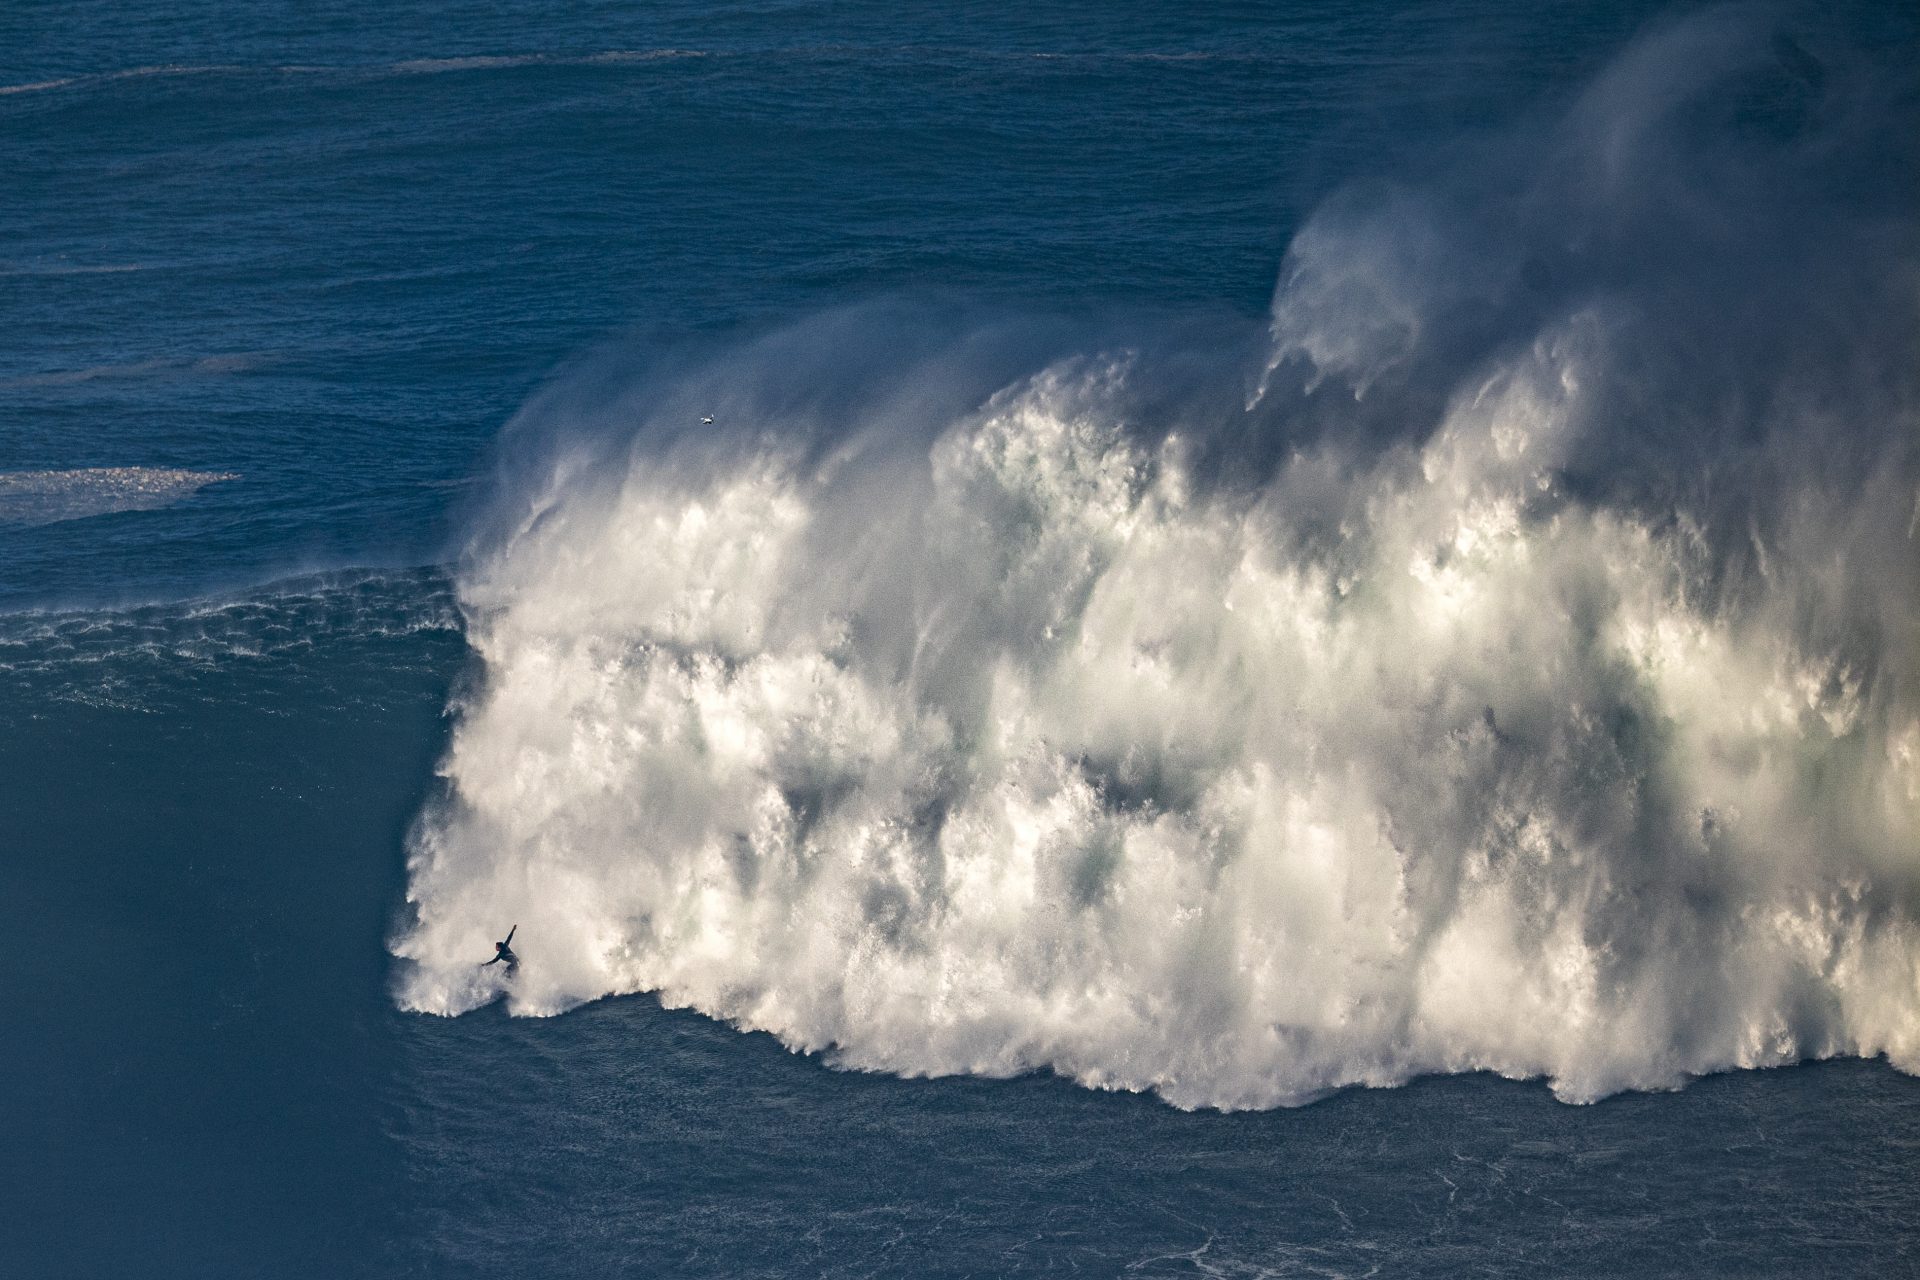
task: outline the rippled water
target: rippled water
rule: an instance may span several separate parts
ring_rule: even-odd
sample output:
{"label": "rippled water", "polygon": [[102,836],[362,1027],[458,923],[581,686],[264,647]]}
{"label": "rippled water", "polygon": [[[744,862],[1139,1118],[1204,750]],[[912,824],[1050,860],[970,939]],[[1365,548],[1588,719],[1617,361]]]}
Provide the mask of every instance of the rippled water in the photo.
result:
{"label": "rippled water", "polygon": [[[1679,27],[1656,7],[1352,6],[1001,13],[970,6],[432,6],[425,8],[17,4],[0,33],[0,883],[13,967],[0,1046],[0,1253],[20,1275],[1901,1274],[1920,1250],[1914,1079],[1915,1020],[1913,397],[1913,17],[1888,6],[1718,11]],[[475,986],[468,966],[517,923],[517,987]]]}

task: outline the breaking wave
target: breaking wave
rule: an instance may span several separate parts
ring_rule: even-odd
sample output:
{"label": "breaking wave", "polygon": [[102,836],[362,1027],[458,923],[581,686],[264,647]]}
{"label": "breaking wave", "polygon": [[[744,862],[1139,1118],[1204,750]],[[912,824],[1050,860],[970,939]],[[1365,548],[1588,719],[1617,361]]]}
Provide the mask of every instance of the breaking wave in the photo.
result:
{"label": "breaking wave", "polygon": [[[514,1012],[548,1014],[612,993],[651,991],[850,1067],[908,1073],[1055,1071],[1093,1086],[1154,1090],[1178,1106],[1264,1107],[1440,1071],[1546,1078],[1569,1101],[1815,1055],[1878,1055],[1920,1071],[1920,431],[1912,106],[1865,57],[1725,10],[1651,34],[1552,120],[1449,151],[1427,171],[1340,195],[1296,237],[1264,331],[1217,320],[1094,328],[875,306],[823,317],[726,349],[612,356],[530,403],[505,446],[501,491],[458,583],[482,677],[463,704],[438,801],[417,825],[396,998],[413,1010],[454,1014],[505,994]],[[524,962],[510,985],[475,966],[512,923]]]}

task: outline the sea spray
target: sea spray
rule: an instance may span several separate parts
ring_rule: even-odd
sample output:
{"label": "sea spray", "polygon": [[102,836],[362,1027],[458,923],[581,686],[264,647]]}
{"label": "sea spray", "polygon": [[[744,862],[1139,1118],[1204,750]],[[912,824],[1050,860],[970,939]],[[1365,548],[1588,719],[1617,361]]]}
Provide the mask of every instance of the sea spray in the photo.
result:
{"label": "sea spray", "polygon": [[[481,675],[445,759],[446,794],[417,825],[397,997],[406,1008],[453,1014],[506,993],[515,1012],[549,1014],[610,993],[650,991],[853,1067],[913,1074],[1051,1069],[1094,1086],[1153,1090],[1180,1106],[1263,1107],[1444,1070],[1546,1077],[1570,1101],[1809,1056],[1875,1053],[1920,1070],[1920,614],[1913,226],[1864,200],[1828,200],[1835,174],[1874,179],[1889,111],[1870,74],[1816,91],[1751,14],[1715,12],[1649,37],[1553,121],[1451,156],[1443,173],[1335,199],[1293,244],[1261,358],[1094,336],[1076,353],[1049,335],[1028,367],[1006,371],[1012,320],[982,326],[900,308],[855,309],[632,375],[567,383],[530,406],[459,587]],[[507,987],[474,967],[506,922],[520,924],[524,962]]]}

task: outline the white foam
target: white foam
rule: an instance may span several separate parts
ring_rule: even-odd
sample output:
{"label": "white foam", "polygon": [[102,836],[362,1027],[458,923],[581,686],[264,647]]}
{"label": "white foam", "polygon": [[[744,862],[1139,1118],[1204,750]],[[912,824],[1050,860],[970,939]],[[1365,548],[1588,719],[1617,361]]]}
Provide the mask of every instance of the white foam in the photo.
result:
{"label": "white foam", "polygon": [[[1641,357],[1649,314],[1625,294],[1571,304],[1453,369],[1438,419],[1385,445],[1363,432],[1303,431],[1271,466],[1226,477],[1201,401],[1149,431],[1132,419],[1146,371],[1124,355],[1058,360],[915,435],[884,388],[828,428],[784,406],[815,371],[756,346],[632,401],[635,446],[563,448],[519,487],[460,586],[485,681],[465,707],[445,764],[449,800],[425,816],[414,839],[398,1001],[449,1015],[505,994],[514,1013],[550,1014],[610,993],[650,991],[853,1067],[909,1073],[1057,1071],[1093,1086],[1153,1090],[1180,1106],[1261,1107],[1448,1070],[1544,1077],[1570,1101],[1826,1054],[1878,1055],[1920,1071],[1920,606],[1913,567],[1914,456],[1895,449],[1855,487],[1832,486],[1811,454],[1781,452],[1762,520],[1734,529],[1705,478],[1753,458],[1732,448],[1675,481],[1661,460],[1602,483],[1574,476],[1664,384]],[[1434,299],[1460,296],[1410,270],[1395,216],[1374,211],[1372,236],[1326,225],[1300,242],[1276,306],[1274,371],[1300,358],[1351,389],[1423,403]],[[1824,402],[1853,458],[1903,438],[1883,418]],[[475,967],[510,923],[523,961],[511,986]],[[1394,319],[1354,319],[1382,279],[1417,296]],[[1444,274],[1478,262],[1439,233],[1416,257]],[[714,435],[692,439],[667,428],[731,394]],[[1752,368],[1778,416],[1805,412],[1775,369]],[[562,395],[537,410],[562,436],[575,415]],[[1377,255],[1335,278],[1329,248]]]}
{"label": "white foam", "polygon": [[[1701,605],[1689,534],[1548,495],[1575,421],[1594,324],[1576,318],[1454,409],[1427,446],[1363,464],[1304,457],[1243,497],[1197,491],[1175,438],[1144,448],[1102,410],[1121,368],[1049,370],[942,434],[916,475],[890,475],[856,542],[819,533],[849,479],[766,449],[678,482],[637,461],[616,494],[564,502],[466,582],[473,640],[489,674],[445,764],[458,804],[423,829],[414,864],[405,1005],[452,1013],[496,992],[469,975],[499,921],[520,922],[526,959],[511,996],[518,1012],[553,1012],[610,992],[652,991],[859,1066],[913,1073],[1054,1068],[1091,1084],[1156,1089],[1181,1105],[1259,1106],[1446,1069],[1549,1076],[1565,1098],[1677,1083],[1690,1073],[1846,1051],[1920,1066],[1920,927],[1883,899],[1920,845],[1912,671],[1870,689],[1771,615]],[[1341,540],[1308,554],[1293,495],[1348,467]]]}

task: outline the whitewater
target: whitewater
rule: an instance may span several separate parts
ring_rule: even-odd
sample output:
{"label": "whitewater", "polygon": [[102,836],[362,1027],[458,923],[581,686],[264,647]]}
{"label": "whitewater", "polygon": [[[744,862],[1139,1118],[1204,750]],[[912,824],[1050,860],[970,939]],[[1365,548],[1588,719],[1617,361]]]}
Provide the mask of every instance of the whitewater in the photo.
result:
{"label": "whitewater", "polygon": [[[1293,240],[1264,326],[1217,317],[1033,317],[884,299],[784,324],[747,339],[599,352],[530,401],[510,429],[456,587],[475,663],[434,798],[411,836],[407,915],[391,940],[402,1008],[455,1015],[504,998],[513,1013],[549,1016],[608,995],[647,992],[852,1068],[915,1075],[1052,1071],[1097,1088],[1152,1091],[1180,1108],[1267,1108],[1440,1072],[1544,1078],[1564,1101],[1678,1086],[1703,1073],[1853,1054],[1920,1071],[1920,252],[1902,211],[1839,195],[1832,175],[1882,152],[1891,100],[1864,76],[1842,97],[1747,17],[1718,10],[1656,31],[1542,120],[1450,148],[1420,169],[1342,191]],[[512,924],[523,963],[511,983],[475,966]]]}

